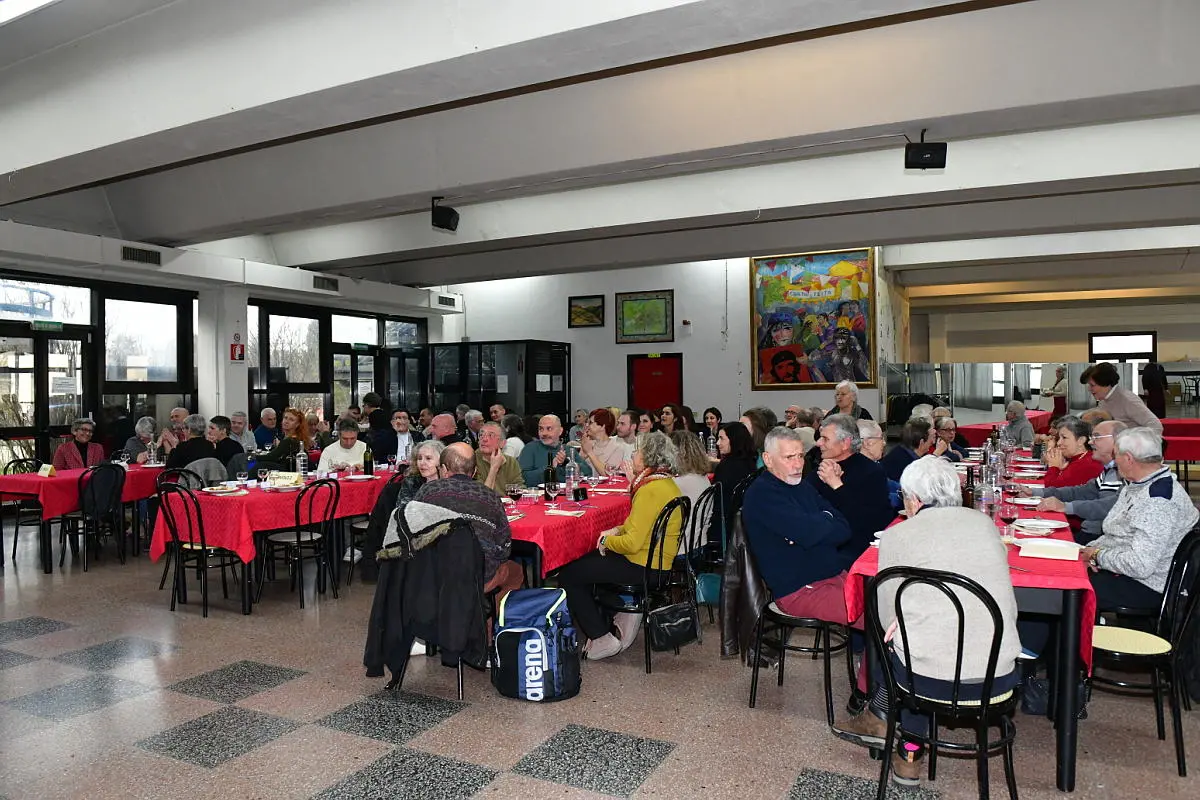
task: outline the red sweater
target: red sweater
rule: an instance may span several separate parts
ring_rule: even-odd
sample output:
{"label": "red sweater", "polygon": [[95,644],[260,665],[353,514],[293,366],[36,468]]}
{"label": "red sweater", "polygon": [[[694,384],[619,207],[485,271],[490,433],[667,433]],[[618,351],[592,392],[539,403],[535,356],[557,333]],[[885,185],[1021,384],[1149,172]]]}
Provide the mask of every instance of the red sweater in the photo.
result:
{"label": "red sweater", "polygon": [[1103,470],[1103,466],[1092,457],[1091,451],[1085,451],[1084,453],[1070,460],[1065,468],[1061,469],[1052,466],[1047,470],[1044,480],[1045,487],[1068,487],[1082,485],[1099,476]]}

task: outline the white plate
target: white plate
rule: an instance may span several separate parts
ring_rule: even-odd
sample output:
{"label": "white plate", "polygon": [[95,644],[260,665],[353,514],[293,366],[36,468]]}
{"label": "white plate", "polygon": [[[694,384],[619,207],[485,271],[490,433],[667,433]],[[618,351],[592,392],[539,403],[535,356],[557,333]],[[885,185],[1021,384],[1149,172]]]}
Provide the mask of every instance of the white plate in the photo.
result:
{"label": "white plate", "polygon": [[1041,498],[1027,497],[1014,497],[1007,501],[1014,505],[1030,507],[1036,506],[1041,502]]}
{"label": "white plate", "polygon": [[1036,519],[1018,519],[1013,523],[1013,527],[1017,530],[1027,535],[1038,536],[1045,536],[1057,530],[1063,529],[1068,527],[1068,523],[1058,520]]}
{"label": "white plate", "polygon": [[203,487],[201,491],[212,494],[231,494],[238,491],[236,487],[217,486],[215,487]]}
{"label": "white plate", "polygon": [[1013,478],[1040,478],[1045,477],[1045,473],[1040,471],[1036,472],[1032,471],[1022,471],[1013,473]]}
{"label": "white plate", "polygon": [[303,486],[263,486],[263,491],[278,491],[283,492],[298,491],[304,488]]}
{"label": "white plate", "polygon": [[357,474],[355,475],[349,475],[342,479],[344,480],[351,481],[364,481],[375,480],[379,478],[374,475],[363,475]]}

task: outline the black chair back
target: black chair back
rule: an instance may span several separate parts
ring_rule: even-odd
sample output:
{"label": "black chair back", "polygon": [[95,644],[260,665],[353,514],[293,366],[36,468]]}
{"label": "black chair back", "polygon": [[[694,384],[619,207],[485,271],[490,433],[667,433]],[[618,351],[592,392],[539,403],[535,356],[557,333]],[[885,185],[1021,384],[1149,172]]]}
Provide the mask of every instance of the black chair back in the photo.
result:
{"label": "black chair back", "polygon": [[731,517],[736,514],[741,509],[745,492],[748,488],[758,477],[762,472],[761,468],[740,481],[735,485],[731,495],[731,507],[728,511]]}
{"label": "black chair back", "polygon": [[122,505],[122,497],[126,476],[126,470],[119,465],[111,462],[105,462],[89,468],[79,477],[78,486],[81,510],[85,517],[92,519],[111,519],[119,515]]}
{"label": "black chair back", "polygon": [[407,470],[397,469],[388,479],[384,487],[396,486],[403,482],[407,476]]}
{"label": "black chair back", "polygon": [[25,474],[37,472],[42,466],[42,462],[34,458],[23,458],[10,461],[4,468],[3,474]]}
{"label": "black chair back", "polygon": [[242,472],[249,474],[249,466],[250,454],[244,452],[231,456],[226,465],[226,480],[236,480],[239,473]]}
{"label": "black chair back", "polygon": [[172,540],[177,546],[184,542],[191,542],[207,548],[200,505],[194,492],[182,483],[167,482],[158,488],[160,511],[163,515]]}
{"label": "black chair back", "polygon": [[171,484],[179,484],[190,490],[199,490],[205,486],[204,480],[196,473],[185,468],[168,468],[161,471],[155,480],[156,486],[156,491],[160,491],[165,486]]}
{"label": "black chair back", "polygon": [[706,540],[713,513],[721,494],[721,483],[714,483],[697,498],[694,506],[690,510],[688,519],[689,525],[685,534],[686,552],[690,558],[706,545]]}
{"label": "black chair back", "polygon": [[[914,706],[922,702],[910,667],[912,652],[904,612],[904,594],[916,587],[925,587],[932,592],[941,593],[950,607],[942,616],[941,625],[953,625],[957,632],[957,645],[953,685],[950,701],[933,701],[948,708],[951,715],[956,717],[965,711],[987,717],[1003,634],[1003,621],[999,607],[990,593],[974,580],[951,572],[910,567],[893,567],[880,572],[869,584],[867,594],[867,625],[889,686],[900,690],[902,700]],[[964,635],[966,623],[964,600],[981,604],[992,620],[992,633],[980,700],[961,697],[963,685]],[[895,667],[889,655],[878,607],[880,587],[890,581],[898,583],[893,604],[897,630],[892,639],[904,650],[896,656],[905,667],[904,681],[898,681]],[[940,600],[928,592],[918,592],[911,601],[911,607],[926,610]],[[981,682],[971,678],[973,684]]]}
{"label": "black chair back", "polygon": [[1170,642],[1177,650],[1190,619],[1196,612],[1200,595],[1200,524],[1183,538],[1176,550],[1164,589],[1162,603],[1156,628],[1156,634]]}
{"label": "black chair back", "polygon": [[648,585],[650,572],[654,570],[661,572],[671,570],[676,553],[666,554],[665,541],[672,517],[678,511],[680,515],[679,523],[681,535],[686,532],[690,508],[690,499],[682,495],[669,501],[659,513],[652,530],[646,565],[647,579]]}
{"label": "black chair back", "polygon": [[[331,534],[334,519],[340,496],[340,486],[337,481],[330,479],[321,479],[309,483],[297,495],[295,505],[295,518],[298,535],[301,530],[310,530],[326,535]],[[301,521],[307,518],[307,522]]]}

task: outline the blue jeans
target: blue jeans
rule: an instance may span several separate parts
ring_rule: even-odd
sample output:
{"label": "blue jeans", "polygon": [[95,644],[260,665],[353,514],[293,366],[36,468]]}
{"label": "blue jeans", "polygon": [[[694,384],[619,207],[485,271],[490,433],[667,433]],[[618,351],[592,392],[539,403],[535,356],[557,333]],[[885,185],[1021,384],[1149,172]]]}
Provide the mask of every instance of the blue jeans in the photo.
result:
{"label": "blue jeans", "polygon": [[[953,695],[954,682],[913,674],[912,679],[915,690],[921,697],[949,702]],[[900,727],[904,733],[920,740],[929,734],[929,719],[925,714],[915,713],[902,706],[900,713]],[[871,707],[877,716],[886,718],[891,703],[881,665],[876,664],[873,673],[877,689],[871,699]],[[992,692],[993,697],[1014,689],[1019,685],[1021,677],[1015,666],[1006,675],[997,675],[993,681]],[[910,674],[889,646],[887,656],[890,660],[897,685],[907,689]],[[979,700],[982,696],[982,682],[962,681],[960,685],[959,700]]]}

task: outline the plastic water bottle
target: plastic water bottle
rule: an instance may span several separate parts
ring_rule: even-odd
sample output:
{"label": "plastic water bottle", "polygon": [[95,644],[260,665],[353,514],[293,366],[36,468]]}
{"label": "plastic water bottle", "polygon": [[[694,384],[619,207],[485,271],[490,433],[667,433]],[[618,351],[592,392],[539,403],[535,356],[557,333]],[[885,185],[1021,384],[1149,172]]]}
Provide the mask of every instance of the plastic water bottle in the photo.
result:
{"label": "plastic water bottle", "polygon": [[714,460],[719,457],[719,452],[717,438],[714,434],[708,437],[707,448],[707,454],[709,458]]}
{"label": "plastic water bottle", "polygon": [[575,460],[572,448],[568,448],[568,457],[564,472],[565,473],[566,495],[569,500],[574,498],[575,489],[579,486],[580,476],[580,469],[579,465]]}
{"label": "plastic water bottle", "polygon": [[308,457],[306,452],[302,449],[297,452],[295,459],[296,472],[297,471],[303,480],[308,475]]}

